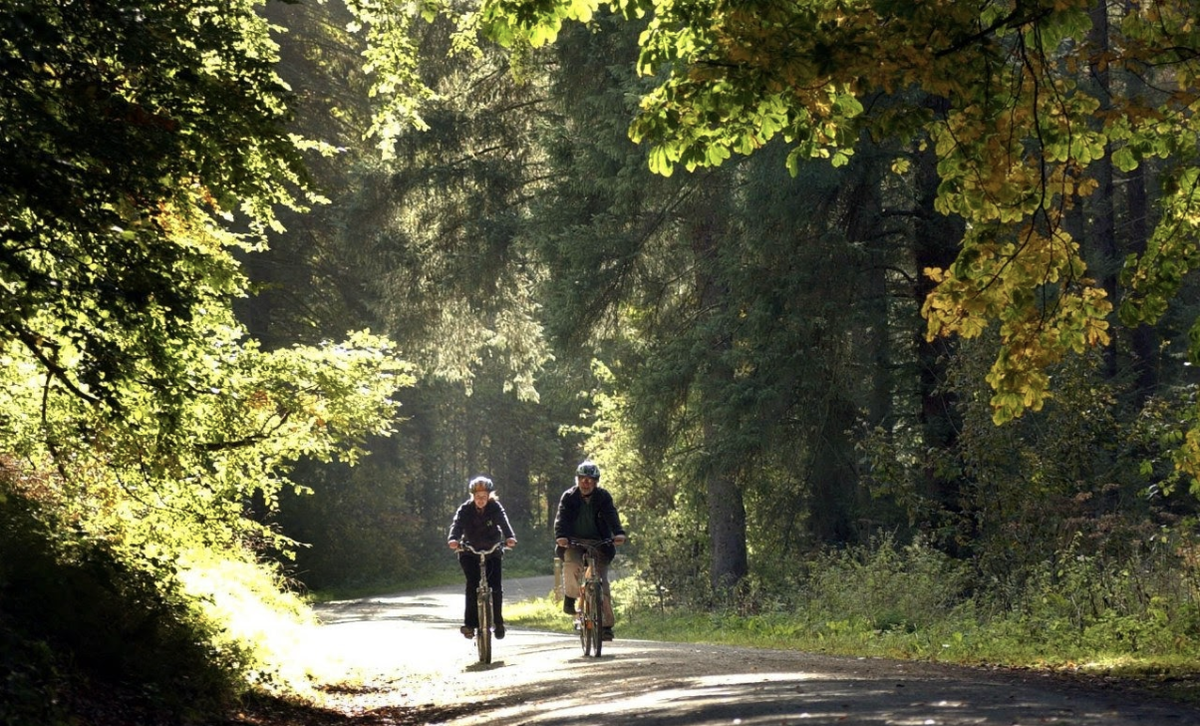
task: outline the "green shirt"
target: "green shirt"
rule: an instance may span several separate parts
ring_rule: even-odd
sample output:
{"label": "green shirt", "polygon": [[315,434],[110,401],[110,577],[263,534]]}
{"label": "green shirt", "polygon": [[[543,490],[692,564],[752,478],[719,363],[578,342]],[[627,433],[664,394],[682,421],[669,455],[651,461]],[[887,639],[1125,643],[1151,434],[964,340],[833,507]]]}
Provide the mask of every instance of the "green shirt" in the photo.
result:
{"label": "green shirt", "polygon": [[578,511],[573,530],[574,537],[581,539],[600,539],[600,533],[596,523],[596,514],[590,498],[584,499]]}

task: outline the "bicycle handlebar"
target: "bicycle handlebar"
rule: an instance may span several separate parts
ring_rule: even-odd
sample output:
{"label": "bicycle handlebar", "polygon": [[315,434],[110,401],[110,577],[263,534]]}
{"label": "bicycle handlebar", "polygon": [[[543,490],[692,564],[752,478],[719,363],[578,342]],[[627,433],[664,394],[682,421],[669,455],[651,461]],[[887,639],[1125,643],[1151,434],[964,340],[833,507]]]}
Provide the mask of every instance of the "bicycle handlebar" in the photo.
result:
{"label": "bicycle handlebar", "polygon": [[580,547],[587,549],[595,549],[607,544],[613,544],[614,540],[611,538],[597,540],[591,539],[583,539],[567,538],[568,540],[569,546]]}
{"label": "bicycle handlebar", "polygon": [[483,551],[476,549],[469,543],[464,541],[459,543],[459,549],[465,550],[472,553],[483,556],[489,555],[495,552],[499,549],[504,549],[504,541],[498,542],[489,549],[485,551]]}

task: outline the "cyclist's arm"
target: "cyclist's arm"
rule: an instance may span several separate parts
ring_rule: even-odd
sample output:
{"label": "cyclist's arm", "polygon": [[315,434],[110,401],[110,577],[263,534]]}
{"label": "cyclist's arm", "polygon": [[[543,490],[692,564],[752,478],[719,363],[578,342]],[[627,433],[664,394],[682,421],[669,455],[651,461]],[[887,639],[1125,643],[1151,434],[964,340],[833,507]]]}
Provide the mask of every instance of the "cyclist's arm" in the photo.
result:
{"label": "cyclist's arm", "polygon": [[568,510],[567,495],[565,492],[558,503],[553,524],[553,529],[556,540],[566,538],[569,534],[568,514],[566,510]]}
{"label": "cyclist's arm", "polygon": [[463,516],[464,507],[460,506],[455,512],[447,537],[447,543],[451,550],[456,550],[462,537],[464,527]]}
{"label": "cyclist's arm", "polygon": [[498,523],[505,540],[505,546],[510,547],[514,547],[517,542],[514,531],[507,516],[507,514],[502,505],[497,501],[495,503],[499,511]]}
{"label": "cyclist's arm", "polygon": [[600,508],[599,512],[608,527],[614,544],[623,544],[626,538],[626,534],[621,522],[620,517],[610,493],[604,490],[604,496],[600,503]]}

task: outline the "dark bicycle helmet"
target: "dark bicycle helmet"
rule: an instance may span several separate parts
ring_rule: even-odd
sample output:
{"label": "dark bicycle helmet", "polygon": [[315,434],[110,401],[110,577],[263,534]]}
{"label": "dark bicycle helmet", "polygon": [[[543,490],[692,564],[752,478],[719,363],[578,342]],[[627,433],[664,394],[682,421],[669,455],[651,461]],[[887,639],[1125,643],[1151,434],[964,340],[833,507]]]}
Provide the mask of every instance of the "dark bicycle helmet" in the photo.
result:
{"label": "dark bicycle helmet", "polygon": [[589,477],[599,481],[600,478],[600,469],[597,464],[589,460],[585,460],[577,466],[576,477]]}
{"label": "dark bicycle helmet", "polygon": [[494,491],[495,486],[492,480],[485,476],[478,476],[472,479],[471,479],[468,485],[468,491],[473,494],[478,491],[485,491],[490,492]]}

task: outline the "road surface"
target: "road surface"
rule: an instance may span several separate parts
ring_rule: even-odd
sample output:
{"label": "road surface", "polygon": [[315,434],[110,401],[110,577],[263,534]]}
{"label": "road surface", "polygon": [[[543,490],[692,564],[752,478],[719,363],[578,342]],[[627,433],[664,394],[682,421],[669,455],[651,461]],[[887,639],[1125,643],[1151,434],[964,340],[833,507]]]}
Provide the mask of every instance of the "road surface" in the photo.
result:
{"label": "road surface", "polygon": [[[494,643],[492,664],[477,664],[474,643],[458,634],[463,603],[460,586],[323,604],[317,608],[322,622],[320,642],[313,643],[332,658],[331,665],[354,685],[344,688],[342,710],[377,714],[370,723],[443,723],[467,726],[488,724],[554,726],[600,724],[681,725],[847,724],[911,726],[1200,726],[1200,710],[1129,695],[1126,691],[1073,685],[1049,676],[988,671],[915,662],[831,657],[790,651],[663,643],[620,639],[605,644],[603,658],[583,658],[577,637],[512,628],[505,639]],[[547,595],[551,588],[550,577],[505,581],[506,601]]]}

